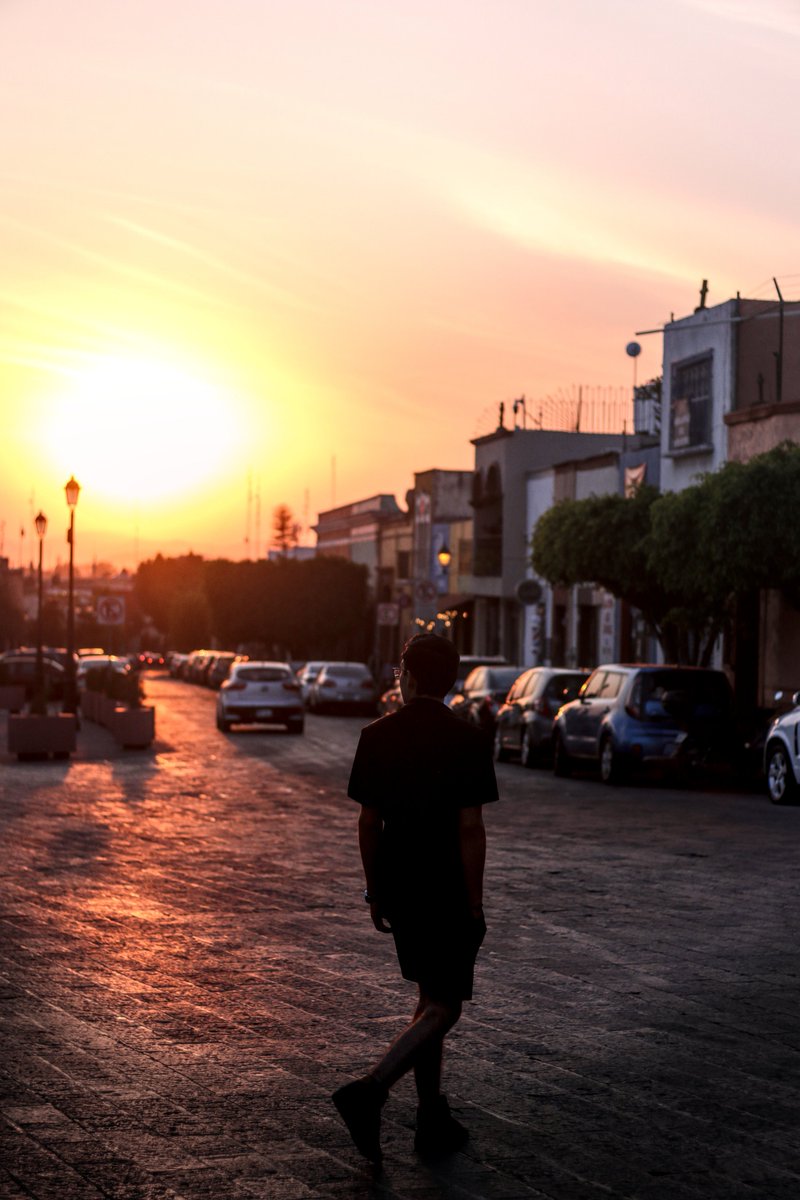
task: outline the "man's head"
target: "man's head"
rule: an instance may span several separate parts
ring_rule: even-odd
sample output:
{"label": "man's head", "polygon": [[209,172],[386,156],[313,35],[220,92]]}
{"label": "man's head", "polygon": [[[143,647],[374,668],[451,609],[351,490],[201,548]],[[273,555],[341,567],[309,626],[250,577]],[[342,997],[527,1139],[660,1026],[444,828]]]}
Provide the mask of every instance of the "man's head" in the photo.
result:
{"label": "man's head", "polygon": [[456,680],[460,657],[453,643],[440,635],[427,633],[414,635],[404,646],[401,658],[401,663],[404,670],[413,679],[415,686],[414,694],[420,696],[430,696],[442,699],[452,688]]}

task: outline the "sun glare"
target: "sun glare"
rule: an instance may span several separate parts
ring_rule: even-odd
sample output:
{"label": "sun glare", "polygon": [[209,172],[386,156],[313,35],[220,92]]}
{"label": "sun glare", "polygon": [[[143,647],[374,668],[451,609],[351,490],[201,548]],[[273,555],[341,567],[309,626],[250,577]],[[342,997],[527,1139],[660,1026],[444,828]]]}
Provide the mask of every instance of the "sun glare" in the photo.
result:
{"label": "sun glare", "polygon": [[46,434],[50,458],[63,473],[73,473],[86,488],[115,501],[158,502],[168,498],[183,498],[229,471],[245,440],[238,404],[217,385],[163,362],[107,357],[78,372],[70,385],[50,401]]}

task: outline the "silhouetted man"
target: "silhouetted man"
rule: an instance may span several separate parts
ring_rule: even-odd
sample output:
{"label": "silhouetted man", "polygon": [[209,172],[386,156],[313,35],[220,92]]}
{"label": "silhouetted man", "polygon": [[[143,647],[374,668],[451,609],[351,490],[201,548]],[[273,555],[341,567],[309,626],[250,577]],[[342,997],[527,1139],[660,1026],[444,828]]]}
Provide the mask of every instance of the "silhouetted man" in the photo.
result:
{"label": "silhouetted man", "polygon": [[365,897],[375,929],[393,934],[402,975],[418,984],[419,999],[412,1021],[367,1075],[337,1090],[332,1098],[360,1152],[374,1161],[380,1158],[381,1109],[393,1084],[413,1067],[418,1098],[415,1148],[422,1154],[446,1153],[463,1145],[469,1133],[451,1114],[440,1088],[444,1037],[461,1016],[462,1001],[472,999],[474,963],[486,930],[481,901],[486,842],[481,805],[498,799],[491,749],[485,734],[456,717],[442,701],[456,680],[459,657],[451,641],[431,633],[413,637],[402,650],[400,685],[405,706],[363,729],[352,768],[347,795],[362,805],[357,829],[366,882]]}

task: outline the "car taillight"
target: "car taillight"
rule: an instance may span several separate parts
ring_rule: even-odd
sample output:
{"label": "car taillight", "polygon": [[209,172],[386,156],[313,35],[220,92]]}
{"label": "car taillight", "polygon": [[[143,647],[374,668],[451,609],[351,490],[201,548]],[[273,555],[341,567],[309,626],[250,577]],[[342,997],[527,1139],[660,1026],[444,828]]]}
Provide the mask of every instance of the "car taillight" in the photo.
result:
{"label": "car taillight", "polygon": [[373,689],[374,685],[372,680],[366,679],[362,681],[360,687],[368,689]]}
{"label": "car taillight", "polygon": [[326,679],[321,682],[320,687],[336,688],[336,684],[334,680],[330,679]]}
{"label": "car taillight", "polygon": [[297,692],[301,691],[300,686],[297,682],[290,680],[285,680],[282,685],[285,690],[293,692]]}
{"label": "car taillight", "polygon": [[641,713],[639,707],[633,703],[630,702],[625,705],[625,712],[634,719],[639,720],[641,719]]}
{"label": "car taillight", "polygon": [[239,691],[246,690],[246,684],[226,681],[221,686],[222,690],[229,691]]}
{"label": "car taillight", "polygon": [[533,706],[535,712],[546,716],[550,715],[550,706],[548,700],[544,697],[536,700]]}

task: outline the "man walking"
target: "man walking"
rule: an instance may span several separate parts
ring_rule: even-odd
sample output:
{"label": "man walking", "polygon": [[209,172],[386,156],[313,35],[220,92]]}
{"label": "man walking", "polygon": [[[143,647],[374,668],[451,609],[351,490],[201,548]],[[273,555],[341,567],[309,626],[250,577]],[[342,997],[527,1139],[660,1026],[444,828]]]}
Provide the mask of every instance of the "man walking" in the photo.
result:
{"label": "man walking", "polygon": [[359,844],[367,887],[364,894],[375,929],[393,935],[402,976],[418,984],[418,1003],[411,1022],[367,1075],[335,1091],[333,1100],[359,1150],[372,1161],[380,1159],[381,1110],[394,1083],[413,1068],[418,1098],[415,1149],[430,1156],[459,1149],[469,1133],[452,1115],[440,1085],[444,1037],[460,1018],[463,1001],[472,999],[474,963],[486,930],[482,905],[485,839],[481,805],[498,799],[490,744],[484,733],[460,720],[442,701],[457,677],[459,656],[451,641],[430,633],[411,638],[402,651],[400,683],[404,707],[363,729],[352,768],[347,794],[361,805],[358,827]]}

